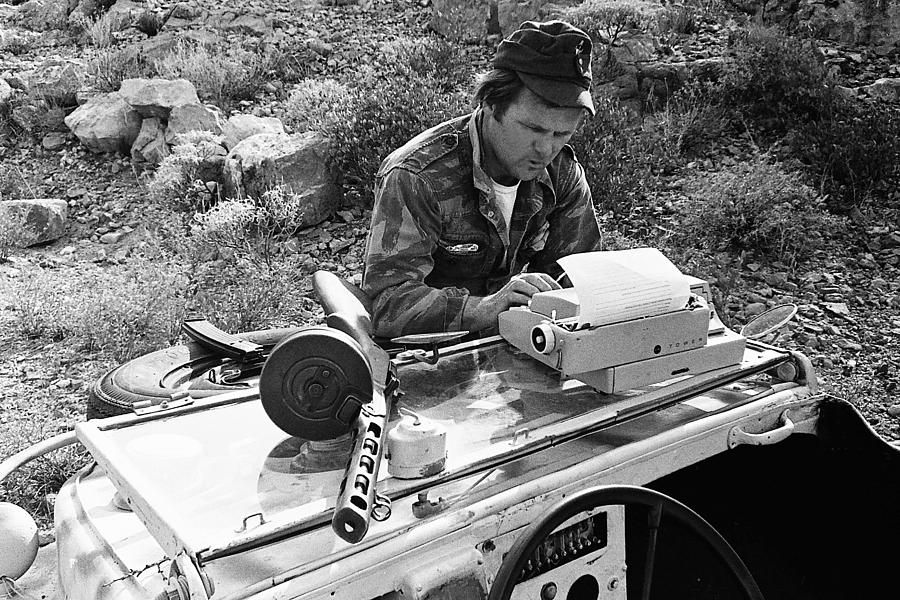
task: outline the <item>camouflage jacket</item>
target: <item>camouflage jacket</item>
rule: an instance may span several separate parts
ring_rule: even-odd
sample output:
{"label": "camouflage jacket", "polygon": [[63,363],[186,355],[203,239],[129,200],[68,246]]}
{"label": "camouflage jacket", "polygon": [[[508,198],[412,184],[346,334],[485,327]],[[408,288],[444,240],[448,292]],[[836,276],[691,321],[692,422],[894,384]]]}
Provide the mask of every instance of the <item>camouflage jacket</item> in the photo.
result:
{"label": "camouflage jacket", "polygon": [[480,110],[424,131],[387,157],[377,173],[375,202],[366,247],[362,287],[371,300],[375,333],[380,336],[459,330],[468,295],[485,296],[497,291],[514,275],[524,270],[558,275],[562,270],[554,261],[568,254],[596,249],[600,235],[583,169],[567,145],[537,179],[520,183],[509,231],[497,207],[490,178],[482,169],[477,125]]}

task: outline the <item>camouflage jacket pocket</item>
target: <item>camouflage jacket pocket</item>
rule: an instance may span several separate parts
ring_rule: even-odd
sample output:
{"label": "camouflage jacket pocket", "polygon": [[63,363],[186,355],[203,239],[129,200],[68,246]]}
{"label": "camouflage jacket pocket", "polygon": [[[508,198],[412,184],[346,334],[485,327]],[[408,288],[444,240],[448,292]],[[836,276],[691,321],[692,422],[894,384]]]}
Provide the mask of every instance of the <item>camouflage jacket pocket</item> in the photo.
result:
{"label": "camouflage jacket pocket", "polygon": [[467,280],[481,276],[487,270],[489,254],[488,241],[482,237],[469,235],[467,236],[453,236],[440,240],[434,255],[435,265],[435,271],[445,278],[454,278],[462,280]]}

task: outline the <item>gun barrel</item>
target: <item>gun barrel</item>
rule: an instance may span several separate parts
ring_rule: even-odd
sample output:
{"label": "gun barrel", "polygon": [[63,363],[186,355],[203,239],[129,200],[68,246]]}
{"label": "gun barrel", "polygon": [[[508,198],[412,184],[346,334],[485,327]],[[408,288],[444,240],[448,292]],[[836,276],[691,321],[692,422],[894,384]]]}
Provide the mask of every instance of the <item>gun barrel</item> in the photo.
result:
{"label": "gun barrel", "polygon": [[350,457],[340,488],[332,521],[332,526],[336,534],[349,543],[357,543],[362,540],[368,530],[376,500],[376,485],[386,437],[387,418],[389,407],[384,395],[383,386],[378,385],[374,391],[372,401],[362,407],[356,420]]}

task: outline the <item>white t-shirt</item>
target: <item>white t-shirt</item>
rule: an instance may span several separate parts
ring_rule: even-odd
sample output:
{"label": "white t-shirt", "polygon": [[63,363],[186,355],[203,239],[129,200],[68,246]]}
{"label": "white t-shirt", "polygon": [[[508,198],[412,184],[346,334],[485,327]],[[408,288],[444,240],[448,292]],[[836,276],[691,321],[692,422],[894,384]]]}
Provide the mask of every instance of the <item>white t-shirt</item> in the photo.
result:
{"label": "white t-shirt", "polygon": [[492,179],[492,184],[496,200],[505,224],[506,224],[506,241],[508,244],[508,236],[511,218],[517,194],[517,190],[521,181],[512,186],[508,186],[502,185]]}

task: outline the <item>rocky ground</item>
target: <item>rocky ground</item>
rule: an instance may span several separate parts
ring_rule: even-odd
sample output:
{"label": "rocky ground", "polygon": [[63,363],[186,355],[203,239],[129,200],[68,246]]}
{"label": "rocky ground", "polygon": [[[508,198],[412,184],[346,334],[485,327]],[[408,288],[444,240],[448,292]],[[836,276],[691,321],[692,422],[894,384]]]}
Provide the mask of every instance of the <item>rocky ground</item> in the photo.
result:
{"label": "rocky ground", "polygon": [[[35,277],[50,269],[77,279],[82,271],[128,262],[134,249],[162,217],[148,201],[146,189],[134,173],[129,158],[90,154],[69,134],[48,139],[25,134],[0,140],[0,161],[21,178],[30,198],[57,197],[69,201],[69,225],[64,237],[48,245],[17,251],[0,264],[0,439],[35,440],[59,433],[83,418],[87,386],[112,365],[108,359],[85,358],[62,341],[30,339],[20,334],[7,283]],[[709,276],[725,293],[721,310],[727,323],[737,326],[775,303],[792,302],[799,306],[798,315],[776,340],[778,344],[804,351],[815,363],[825,391],[855,403],[878,433],[890,440],[900,439],[900,400],[895,396],[900,378],[896,359],[900,351],[900,195],[895,193],[881,206],[853,214],[833,244],[809,263],[793,270],[778,264],[736,263],[734,257],[720,257],[720,263],[739,266],[726,277]],[[278,2],[273,14],[284,36],[302,36],[329,45],[319,56],[315,68],[320,75],[352,78],[354,65],[370,60],[380,42],[396,36],[424,33],[428,19],[427,3],[371,1],[360,5],[327,6],[303,2]],[[317,248],[317,261],[334,265],[350,276],[356,273],[368,220],[364,212],[345,213],[301,235]],[[852,86],[866,85],[881,77],[900,75],[896,60],[863,48],[846,48],[829,44],[824,52],[847,73]],[[80,45],[59,32],[41,35],[5,29],[30,40],[27,50],[2,54],[4,71],[24,70],[49,55],[78,56]],[[700,170],[741,161],[745,151],[726,139],[719,148],[687,168]],[[278,89],[272,89],[245,109],[264,115],[273,112],[278,100]],[[716,45],[699,34],[690,46],[692,54]],[[489,54],[485,46],[471,46],[467,50],[480,65]],[[183,4],[200,9],[216,9],[217,2],[194,0]],[[241,2],[257,13],[272,2]],[[19,448],[5,446],[6,454]]]}

